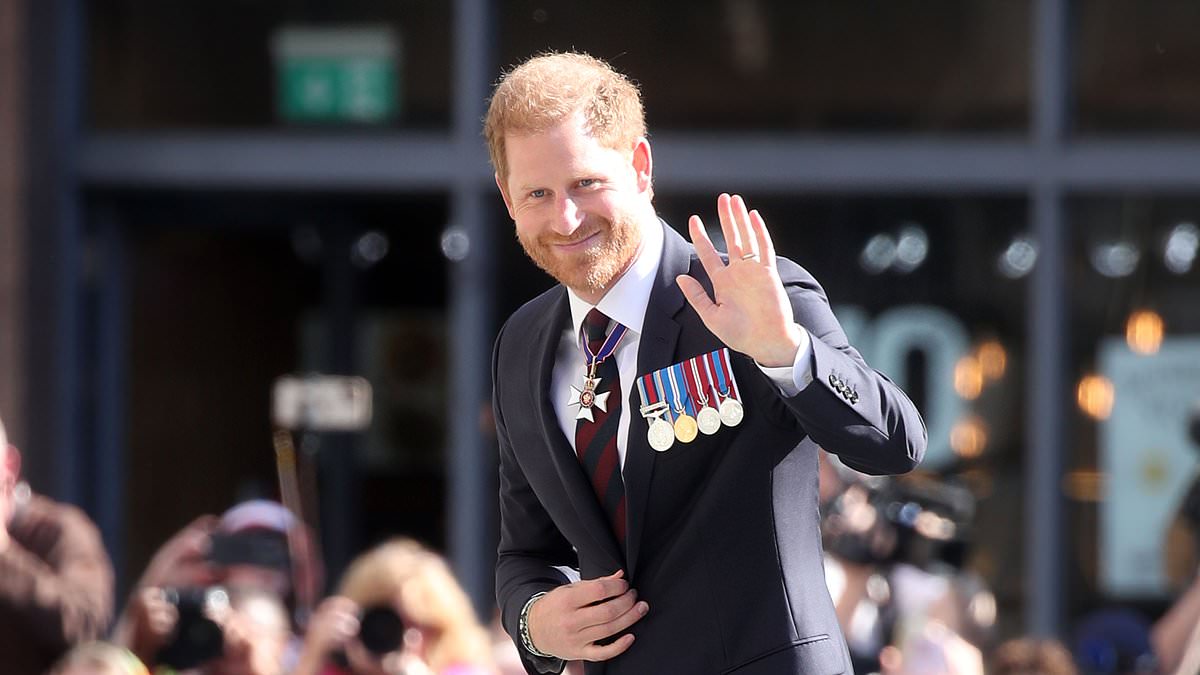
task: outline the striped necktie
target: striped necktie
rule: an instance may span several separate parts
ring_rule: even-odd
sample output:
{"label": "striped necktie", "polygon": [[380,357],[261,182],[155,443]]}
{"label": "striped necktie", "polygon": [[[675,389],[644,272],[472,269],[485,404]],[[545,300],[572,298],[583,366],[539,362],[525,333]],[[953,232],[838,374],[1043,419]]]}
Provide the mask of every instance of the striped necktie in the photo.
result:
{"label": "striped necktie", "polygon": [[[626,516],[626,501],[617,446],[617,432],[623,403],[615,352],[597,364],[595,377],[599,378],[598,392],[612,392],[607,399],[607,410],[601,410],[598,406],[591,409],[595,421],[578,420],[576,431],[576,450],[622,549],[625,544]],[[592,354],[599,353],[608,333],[610,319],[597,309],[592,309],[585,318],[583,329]]]}

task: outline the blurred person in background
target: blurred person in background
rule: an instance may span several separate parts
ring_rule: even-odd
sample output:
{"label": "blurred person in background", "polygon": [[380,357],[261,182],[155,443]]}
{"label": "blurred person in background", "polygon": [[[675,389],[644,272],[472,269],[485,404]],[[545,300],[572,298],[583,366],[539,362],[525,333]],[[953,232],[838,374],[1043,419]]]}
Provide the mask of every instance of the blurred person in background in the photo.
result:
{"label": "blurred person in background", "polygon": [[40,675],[73,645],[99,638],[107,629],[113,612],[113,570],[97,528],[81,510],[31,493],[27,485],[20,482],[21,454],[9,442],[0,419],[0,628],[0,670],[6,675]]}
{"label": "blurred person in background", "polygon": [[1074,675],[1078,673],[1069,651],[1057,640],[1026,638],[1019,638],[1005,642],[995,649],[991,658],[988,671],[989,675]]}
{"label": "blurred person in background", "polygon": [[[914,654],[902,654],[905,649],[922,651],[921,658],[935,665],[955,655],[978,655],[989,640],[996,616],[995,598],[980,576],[965,567],[975,506],[971,493],[947,480],[917,474],[900,478],[865,476],[840,465],[835,457],[822,457],[822,532],[826,555],[826,581],[849,647],[856,673],[878,672],[884,657],[890,657],[893,672],[903,660],[912,673]],[[940,659],[928,659],[930,651],[946,651]]]}
{"label": "blurred person in background", "polygon": [[1087,614],[1079,620],[1074,628],[1073,656],[1081,675],[1151,675],[1172,673],[1174,668],[1162,668],[1151,644],[1151,624],[1142,613],[1134,609],[1122,607],[1107,607]]}
{"label": "blurred person in background", "polygon": [[46,675],[150,675],[147,667],[128,650],[105,642],[93,641],[75,646],[62,657]]}
{"label": "blurred person in background", "polygon": [[443,558],[414,540],[401,538],[384,543],[357,558],[348,569],[335,596],[326,599],[314,613],[295,675],[329,675],[345,673],[356,675],[491,675],[496,673],[487,632],[477,620],[472,605]]}
{"label": "blurred person in background", "polygon": [[162,668],[204,675],[281,675],[289,671],[285,658],[291,633],[287,610],[281,600],[273,592],[260,588],[232,586],[209,589],[197,603],[173,591],[152,587],[144,589],[131,601],[130,618],[139,636],[137,657],[157,671]]}
{"label": "blurred person in background", "polygon": [[800,266],[776,256],[765,221],[738,196],[719,195],[716,208],[728,257],[716,250],[699,215],[689,219],[690,243],[658,217],[653,201],[653,162],[640,93],[628,78],[588,55],[566,52],[532,57],[503,76],[490,101],[485,130],[497,185],[525,252],[560,284],[524,305],[508,319],[497,338],[493,365],[494,405],[500,451],[500,539],[496,588],[505,626],[520,648],[529,673],[561,672],[565,660],[585,659],[587,672],[704,674],[743,668],[762,673],[843,672],[851,665],[822,574],[815,448],[797,446],[809,436],[856,468],[871,473],[904,473],[921,462],[927,437],[918,411],[901,389],[869,366],[849,343],[818,282]]}
{"label": "blurred person in background", "polygon": [[324,576],[323,562],[310,528],[281,503],[265,499],[255,499],[239,503],[225,512],[216,527],[212,541],[215,548],[209,551],[211,559],[221,567],[220,578],[222,584],[246,586],[271,590],[287,602],[298,628],[302,628],[315,600],[323,592]]}
{"label": "blurred person in background", "polygon": [[[301,642],[295,634],[297,625],[304,620],[296,601],[298,596],[314,597],[322,584],[323,569],[307,526],[279,503],[266,500],[253,500],[237,504],[220,517],[202,515],[175,534],[156,552],[135,587],[114,631],[114,640],[149,663],[157,663],[176,628],[181,602],[189,621],[209,612],[208,602],[212,596],[220,600],[226,589],[238,589],[242,596],[270,596],[283,608],[289,630],[283,658],[284,669],[290,669],[298,656]],[[208,659],[215,656],[206,650]]]}
{"label": "blurred person in background", "polygon": [[937,621],[932,619],[898,639],[898,644],[884,647],[880,655],[880,675],[985,675],[982,654],[978,648],[965,640],[954,631]]}
{"label": "blurred person in background", "polygon": [[[1184,672],[1200,673],[1200,575],[1194,575],[1191,583],[1176,600],[1167,611],[1152,627],[1150,639],[1162,673]],[[1188,667],[1182,668],[1186,662]]]}

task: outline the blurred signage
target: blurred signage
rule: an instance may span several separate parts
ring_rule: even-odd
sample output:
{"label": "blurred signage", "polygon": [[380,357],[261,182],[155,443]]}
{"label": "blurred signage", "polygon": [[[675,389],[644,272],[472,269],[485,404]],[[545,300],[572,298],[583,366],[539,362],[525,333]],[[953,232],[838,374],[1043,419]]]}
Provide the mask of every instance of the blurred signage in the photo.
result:
{"label": "blurred signage", "polygon": [[1100,505],[1100,578],[1103,589],[1114,596],[1141,597],[1162,595],[1168,591],[1164,552],[1168,528],[1191,484],[1199,478],[1197,447],[1189,440],[1187,428],[1189,413],[1200,398],[1200,338],[1167,338],[1153,356],[1134,353],[1122,338],[1112,337],[1104,341],[1099,352],[1100,372],[1112,382],[1115,398],[1110,417],[1099,425],[1099,467],[1105,479],[1105,496]]}
{"label": "blurred signage", "polygon": [[[852,305],[838,305],[833,310],[849,339],[872,367],[882,372],[911,394],[911,377],[920,375],[925,383],[924,400],[914,401],[921,410],[928,433],[928,445],[922,465],[928,470],[941,468],[956,460],[951,445],[952,429],[968,410],[968,404],[956,394],[953,386],[955,365],[970,349],[970,338],[963,322],[945,309],[927,305],[906,305],[893,308],[871,319],[862,308]],[[913,352],[922,354],[923,373],[910,373],[907,364]]]}
{"label": "blurred signage", "polygon": [[314,375],[305,377],[284,376],[276,380],[272,396],[272,416],[274,424],[285,429],[308,431],[360,431],[369,427],[372,416],[372,388],[367,380],[360,377]]}
{"label": "blurred signage", "polygon": [[400,39],[392,29],[385,27],[359,27],[313,28],[285,27],[277,30],[272,40],[272,53],[276,74],[276,104],[278,116],[287,121],[302,123],[351,123],[374,124],[386,122],[396,117],[399,111]]}

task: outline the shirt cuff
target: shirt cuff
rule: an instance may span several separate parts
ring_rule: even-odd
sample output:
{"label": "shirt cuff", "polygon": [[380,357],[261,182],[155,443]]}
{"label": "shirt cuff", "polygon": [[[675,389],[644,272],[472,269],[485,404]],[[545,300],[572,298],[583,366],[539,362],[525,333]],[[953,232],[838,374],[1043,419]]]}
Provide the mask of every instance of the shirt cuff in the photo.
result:
{"label": "shirt cuff", "polygon": [[813,378],[811,337],[807,331],[801,327],[802,341],[798,348],[794,363],[790,366],[766,367],[756,363],[760,370],[773,382],[784,397],[790,398],[795,396],[802,391],[811,383]]}

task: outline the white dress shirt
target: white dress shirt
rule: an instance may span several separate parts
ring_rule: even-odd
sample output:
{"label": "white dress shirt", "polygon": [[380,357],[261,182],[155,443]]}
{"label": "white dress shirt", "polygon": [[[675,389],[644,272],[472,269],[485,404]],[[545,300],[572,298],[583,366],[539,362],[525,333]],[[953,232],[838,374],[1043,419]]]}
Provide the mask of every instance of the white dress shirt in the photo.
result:
{"label": "white dress shirt", "polygon": [[[580,340],[581,328],[587,314],[595,307],[611,319],[627,327],[627,331],[615,350],[621,387],[621,408],[617,434],[617,449],[622,468],[625,461],[631,411],[628,403],[636,378],[646,373],[637,373],[637,356],[650,294],[658,274],[663,248],[663,230],[659,222],[643,228],[643,241],[633,263],[594,306],[581,299],[571,289],[567,290],[571,312],[571,324],[561,335],[552,372],[550,396],[560,427],[574,449],[578,407],[569,404],[572,386],[582,388],[586,372],[585,359]],[[784,396],[794,396],[811,382],[811,343],[807,330],[801,330],[804,337],[793,365],[773,368],[760,367],[772,380]],[[599,392],[608,391],[606,383],[601,382]]]}

